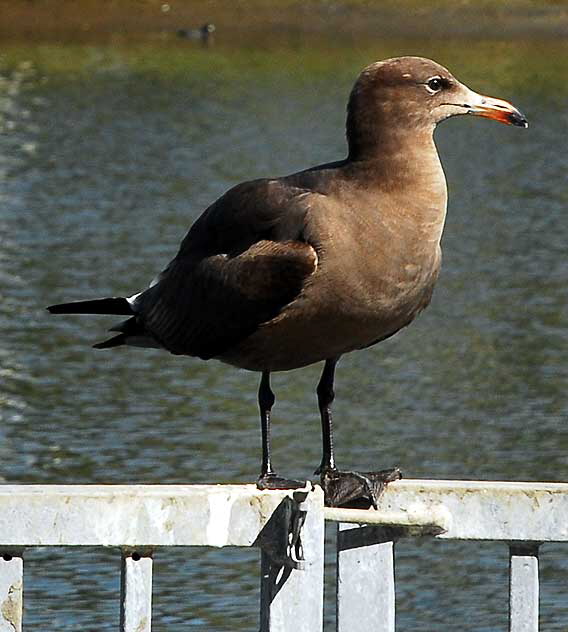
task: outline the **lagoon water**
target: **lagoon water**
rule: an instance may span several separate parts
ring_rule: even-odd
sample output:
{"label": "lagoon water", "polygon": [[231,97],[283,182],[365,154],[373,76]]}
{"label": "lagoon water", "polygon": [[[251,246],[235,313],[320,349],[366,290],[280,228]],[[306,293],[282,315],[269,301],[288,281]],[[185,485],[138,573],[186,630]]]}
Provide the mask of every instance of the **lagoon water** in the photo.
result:
{"label": "lagoon water", "polygon": [[[332,41],[280,40],[265,44],[201,46],[192,42],[149,38],[145,40],[53,44],[9,42],[0,56],[0,477],[8,483],[155,483],[252,482],[258,474],[260,446],[256,399],[257,375],[219,364],[147,350],[94,351],[89,345],[103,338],[113,317],[50,317],[43,308],[51,302],[132,293],[143,288],[170,259],[192,221],[224,190],[243,179],[279,175],[344,156],[344,110],[349,89],[359,70],[370,61],[400,54],[426,54],[446,65],[474,89],[512,100],[527,116],[532,127],[524,130],[466,117],[441,124],[436,136],[449,182],[449,210],[444,239],[444,266],[431,307],[409,328],[375,348],[344,357],[338,369],[335,411],[339,465],[367,469],[399,465],[407,477],[568,481],[568,311],[567,306],[568,232],[566,44],[547,42]],[[397,548],[397,605],[400,629],[416,632],[492,632],[507,627],[507,549],[504,545],[402,541]],[[160,551],[155,557],[154,629],[236,632],[258,629],[258,552],[185,549]],[[115,551],[30,550],[26,555],[25,624],[31,630],[116,630],[120,558]],[[275,467],[293,477],[311,477],[321,455],[315,390],[320,366],[273,376]],[[549,545],[541,549],[541,624],[546,631],[567,629],[567,548]],[[332,568],[326,598],[326,629],[333,629]]]}

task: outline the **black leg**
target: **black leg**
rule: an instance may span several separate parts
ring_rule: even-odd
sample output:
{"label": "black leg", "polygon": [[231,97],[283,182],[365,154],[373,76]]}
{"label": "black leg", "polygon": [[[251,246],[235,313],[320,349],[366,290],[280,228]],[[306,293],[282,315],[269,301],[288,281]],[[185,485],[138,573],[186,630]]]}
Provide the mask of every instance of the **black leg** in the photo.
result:
{"label": "black leg", "polygon": [[377,508],[377,500],[387,483],[401,478],[400,471],[396,468],[374,472],[359,472],[338,470],[335,463],[331,406],[335,396],[334,389],[334,382],[335,368],[339,358],[333,358],[326,361],[317,389],[318,401],[321,419],[323,451],[321,464],[315,473],[320,475],[321,484],[325,494],[325,501],[328,506],[346,506],[366,508],[371,505]]}
{"label": "black leg", "polygon": [[270,387],[270,372],[264,371],[261,378],[258,395],[261,422],[262,442],[262,455],[261,478],[273,474],[271,459],[270,436],[270,430],[271,410],[276,398]]}
{"label": "black leg", "polygon": [[295,489],[305,487],[306,482],[286,479],[278,476],[274,473],[271,460],[270,433],[271,410],[276,398],[270,387],[270,371],[264,371],[261,378],[258,395],[258,399],[260,412],[262,437],[262,459],[261,472],[257,482],[258,489]]}
{"label": "black leg", "polygon": [[331,359],[326,361],[317,389],[318,402],[321,419],[322,437],[322,441],[323,447],[321,464],[315,473],[319,474],[325,471],[336,469],[334,456],[333,431],[331,405],[335,397],[334,386],[334,381],[335,369],[338,359]]}

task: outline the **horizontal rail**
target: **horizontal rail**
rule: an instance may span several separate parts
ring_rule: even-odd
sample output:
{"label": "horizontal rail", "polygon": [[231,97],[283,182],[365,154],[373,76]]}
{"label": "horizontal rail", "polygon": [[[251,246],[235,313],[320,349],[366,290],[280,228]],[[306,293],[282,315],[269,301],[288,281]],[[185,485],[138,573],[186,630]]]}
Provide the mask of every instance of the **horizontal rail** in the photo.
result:
{"label": "horizontal rail", "polygon": [[[129,547],[186,546],[252,546],[275,510],[284,499],[307,493],[312,487],[308,484],[303,491],[261,491],[250,485],[0,485],[0,547],[95,545]],[[390,483],[379,499],[378,511],[325,508],[325,519],[340,522],[400,527],[407,535],[437,535],[439,539],[494,540],[513,542],[568,542],[568,483],[552,483],[416,480],[408,479]]]}
{"label": "horizontal rail", "polygon": [[451,514],[444,506],[435,507],[415,508],[408,511],[378,510],[367,510],[340,508],[324,508],[324,520],[348,524],[357,524],[376,525],[384,527],[394,527],[402,530],[408,535],[440,535],[448,530],[451,520]]}
{"label": "horizontal rail", "polygon": [[[445,531],[436,537],[441,539],[476,540],[488,540],[514,542],[568,542],[568,483],[504,482],[482,481],[434,480],[416,480],[408,479],[390,483],[378,501],[378,511],[386,514],[402,512],[423,516],[430,511],[437,514],[447,512],[448,518],[444,525]],[[364,525],[366,520],[354,520]]]}
{"label": "horizontal rail", "polygon": [[[55,546],[111,546],[136,548],[166,546],[252,546],[284,500],[305,496],[312,489],[311,485],[304,490],[261,491],[252,485],[0,485],[0,547]],[[320,489],[316,494],[323,507],[323,494]]]}

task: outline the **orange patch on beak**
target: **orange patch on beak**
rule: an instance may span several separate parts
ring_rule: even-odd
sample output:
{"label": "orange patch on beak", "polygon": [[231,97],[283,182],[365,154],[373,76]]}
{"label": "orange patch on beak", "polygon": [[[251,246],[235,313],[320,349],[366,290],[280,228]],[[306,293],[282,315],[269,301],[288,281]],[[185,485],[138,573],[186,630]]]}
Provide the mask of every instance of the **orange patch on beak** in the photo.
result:
{"label": "orange patch on beak", "polygon": [[528,122],[524,115],[510,103],[504,100],[491,97],[487,97],[480,95],[475,95],[479,97],[476,101],[469,106],[469,113],[475,115],[496,120],[506,124],[527,128]]}

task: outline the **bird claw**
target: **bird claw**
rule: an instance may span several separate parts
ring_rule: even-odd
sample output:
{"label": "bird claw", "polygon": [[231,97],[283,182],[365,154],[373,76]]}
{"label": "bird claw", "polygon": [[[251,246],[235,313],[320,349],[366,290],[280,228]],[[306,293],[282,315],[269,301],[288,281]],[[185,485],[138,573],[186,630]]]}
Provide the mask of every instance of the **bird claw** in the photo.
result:
{"label": "bird claw", "polygon": [[329,468],[321,470],[321,485],[324,491],[326,506],[335,507],[345,507],[366,509],[371,506],[376,509],[378,499],[388,483],[402,478],[399,468],[393,468],[372,472],[343,471]]}

